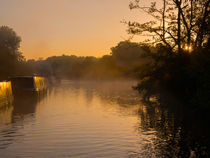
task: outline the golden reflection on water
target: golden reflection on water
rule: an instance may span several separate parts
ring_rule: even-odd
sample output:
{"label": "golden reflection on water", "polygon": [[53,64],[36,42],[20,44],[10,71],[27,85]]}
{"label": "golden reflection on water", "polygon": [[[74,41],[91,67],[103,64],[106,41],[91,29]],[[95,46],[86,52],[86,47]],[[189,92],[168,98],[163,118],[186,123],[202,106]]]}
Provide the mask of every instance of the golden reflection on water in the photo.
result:
{"label": "golden reflection on water", "polygon": [[111,82],[71,81],[63,81],[60,85],[50,88],[48,92],[38,97],[30,96],[24,96],[21,98],[14,98],[14,104],[1,109],[0,114],[0,152],[2,157],[81,157],[159,157],[169,156],[173,153],[175,158],[180,149],[179,144],[182,140],[182,127],[175,122],[175,117],[167,109],[163,110],[159,106],[153,105],[146,105],[141,102],[141,97],[137,92],[133,91],[131,87],[136,82],[121,81]]}
{"label": "golden reflection on water", "polygon": [[7,81],[3,82],[0,82],[0,109],[3,105],[11,103],[13,100],[12,90],[11,86],[11,82],[10,81],[6,82]]}
{"label": "golden reflection on water", "polygon": [[[95,82],[74,82],[64,81],[60,86],[50,89],[45,97],[40,100],[33,97],[31,98],[26,97],[14,99],[14,103],[11,109],[1,111],[0,117],[5,118],[11,118],[1,123],[0,134],[0,149],[3,156],[12,156],[15,149],[17,155],[22,156],[34,156],[40,157],[40,154],[48,153],[47,157],[63,157],[62,155],[69,157],[84,157],[88,154],[94,157],[113,157],[126,155],[130,152],[134,151],[138,145],[135,133],[136,126],[138,126],[139,118],[137,117],[139,105],[139,99],[136,94],[131,88],[131,83],[124,82],[120,83],[116,82],[107,82],[103,83]],[[53,150],[55,154],[52,153]]]}
{"label": "golden reflection on water", "polygon": [[1,108],[0,109],[0,125],[4,124],[8,124],[12,122],[12,116],[13,106],[9,105],[11,106],[5,106]]}

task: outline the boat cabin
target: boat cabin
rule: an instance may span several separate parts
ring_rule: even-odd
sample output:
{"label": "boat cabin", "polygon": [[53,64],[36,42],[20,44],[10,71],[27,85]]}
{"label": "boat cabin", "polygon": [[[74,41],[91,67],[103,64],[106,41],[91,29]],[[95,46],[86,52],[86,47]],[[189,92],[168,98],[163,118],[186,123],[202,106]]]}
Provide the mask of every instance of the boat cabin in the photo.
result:
{"label": "boat cabin", "polygon": [[14,77],[10,78],[12,87],[12,90],[14,94],[25,92],[27,93],[28,92],[38,92],[43,91],[47,89],[47,79],[43,77],[33,76],[17,76],[19,77]]}

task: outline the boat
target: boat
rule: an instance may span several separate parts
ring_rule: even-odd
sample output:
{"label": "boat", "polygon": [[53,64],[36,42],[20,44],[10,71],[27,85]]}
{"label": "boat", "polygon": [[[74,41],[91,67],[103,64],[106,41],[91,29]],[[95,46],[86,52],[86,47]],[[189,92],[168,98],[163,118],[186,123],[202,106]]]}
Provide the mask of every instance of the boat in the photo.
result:
{"label": "boat", "polygon": [[10,80],[11,82],[13,95],[31,94],[38,94],[42,92],[47,90],[48,84],[47,79],[45,77],[35,76],[17,76],[15,77],[11,77]]}

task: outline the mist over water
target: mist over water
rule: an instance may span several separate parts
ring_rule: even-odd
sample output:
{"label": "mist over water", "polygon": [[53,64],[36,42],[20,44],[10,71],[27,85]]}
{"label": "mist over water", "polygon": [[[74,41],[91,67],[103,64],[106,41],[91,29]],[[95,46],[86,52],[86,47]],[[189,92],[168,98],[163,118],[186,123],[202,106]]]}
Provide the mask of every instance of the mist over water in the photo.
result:
{"label": "mist over water", "polygon": [[177,142],[182,140],[180,132],[182,131],[181,127],[175,117],[167,111],[164,111],[157,107],[147,106],[141,102],[141,96],[135,91],[131,87],[137,83],[134,81],[106,81],[102,82],[96,81],[73,81],[63,80],[60,85],[54,87],[41,97],[37,98],[31,97],[15,98],[13,106],[12,104],[0,109],[0,157],[45,157],[101,157],[167,157],[173,154],[176,158],[182,150],[189,154],[194,148],[190,147],[184,151]]}

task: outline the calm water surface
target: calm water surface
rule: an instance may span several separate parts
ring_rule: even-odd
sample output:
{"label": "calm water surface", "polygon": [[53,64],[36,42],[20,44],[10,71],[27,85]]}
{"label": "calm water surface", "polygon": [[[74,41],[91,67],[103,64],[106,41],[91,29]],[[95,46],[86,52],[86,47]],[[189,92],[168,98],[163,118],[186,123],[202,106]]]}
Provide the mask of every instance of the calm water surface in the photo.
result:
{"label": "calm water surface", "polygon": [[[131,86],[137,84],[133,82],[122,81],[118,82],[87,82],[63,81],[61,84],[52,88],[44,95],[38,98],[28,97],[16,98],[13,105],[7,106],[0,109],[0,157],[4,158],[17,157],[51,158],[86,157],[104,157],[108,158],[139,157],[179,157],[180,153],[186,157],[193,156],[198,148],[188,145],[180,145],[182,135],[182,126],[169,111],[164,111],[156,107],[151,106],[147,106],[140,101],[141,98],[138,93],[132,90]],[[208,147],[203,146],[205,151]]]}

